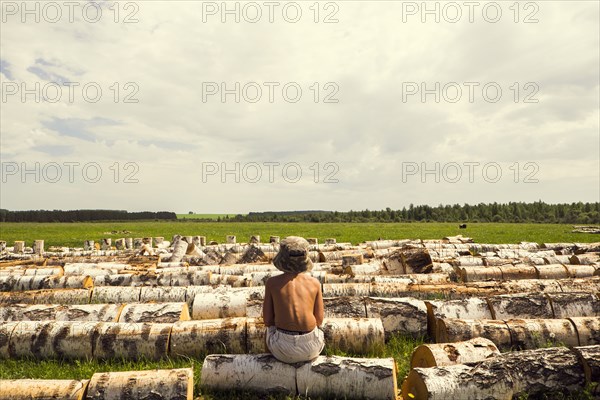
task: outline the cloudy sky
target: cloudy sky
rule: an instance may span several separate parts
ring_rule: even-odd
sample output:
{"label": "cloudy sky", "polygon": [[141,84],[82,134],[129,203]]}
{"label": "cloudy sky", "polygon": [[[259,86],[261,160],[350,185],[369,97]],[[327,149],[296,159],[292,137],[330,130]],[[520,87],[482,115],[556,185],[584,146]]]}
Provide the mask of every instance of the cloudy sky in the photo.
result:
{"label": "cloudy sky", "polygon": [[98,208],[209,213],[313,209],[334,210],[398,208],[411,204],[441,204],[522,201],[570,202],[600,200],[599,9],[598,1],[476,2],[427,2],[378,1],[266,2],[132,1],[68,4],[29,1],[27,11],[21,2],[2,1],[0,72],[2,95],[0,123],[2,175],[1,207],[14,210]]}

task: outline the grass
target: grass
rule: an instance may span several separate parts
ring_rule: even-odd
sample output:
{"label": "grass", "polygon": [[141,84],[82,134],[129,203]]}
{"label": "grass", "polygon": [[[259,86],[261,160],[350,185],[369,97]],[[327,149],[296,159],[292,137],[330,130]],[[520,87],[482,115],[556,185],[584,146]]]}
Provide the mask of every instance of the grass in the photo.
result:
{"label": "grass", "polygon": [[236,214],[176,214],[178,220],[185,219],[192,219],[190,220],[199,219],[204,219],[217,220],[217,218],[223,218],[227,216],[231,218],[236,216]]}
{"label": "grass", "polygon": [[[9,246],[16,240],[25,240],[29,246],[35,239],[44,239],[46,247],[53,246],[83,247],[84,240],[92,239],[128,237],[162,236],[169,241],[174,234],[206,236],[209,241],[224,242],[226,235],[236,235],[239,243],[247,241],[251,235],[259,234],[266,242],[271,234],[283,237],[293,235],[318,238],[320,242],[332,237],[341,242],[357,243],[378,238],[389,239],[416,238],[425,239],[439,239],[445,236],[461,234],[472,238],[478,243],[518,243],[522,241],[539,242],[591,242],[600,241],[600,235],[577,233],[571,233],[572,226],[563,224],[472,223],[468,223],[468,229],[458,229],[458,223],[259,223],[248,222],[238,223],[196,222],[191,220],[174,221],[97,222],[83,223],[0,223],[0,240],[6,240]],[[129,233],[110,234],[111,231],[128,231]]]}

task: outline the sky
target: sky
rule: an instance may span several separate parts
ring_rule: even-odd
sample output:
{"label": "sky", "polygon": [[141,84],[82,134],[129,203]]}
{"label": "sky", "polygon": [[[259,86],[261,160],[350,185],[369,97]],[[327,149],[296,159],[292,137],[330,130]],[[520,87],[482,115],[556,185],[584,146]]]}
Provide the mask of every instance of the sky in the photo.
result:
{"label": "sky", "polygon": [[220,2],[147,0],[111,2],[1,2],[0,51],[1,110],[0,115],[1,208],[13,210],[42,209],[113,209],[213,213],[241,213],[272,210],[321,210],[398,209],[413,204],[453,204],[543,200],[547,203],[600,201],[600,3],[596,1],[547,1],[525,2],[297,1]]}

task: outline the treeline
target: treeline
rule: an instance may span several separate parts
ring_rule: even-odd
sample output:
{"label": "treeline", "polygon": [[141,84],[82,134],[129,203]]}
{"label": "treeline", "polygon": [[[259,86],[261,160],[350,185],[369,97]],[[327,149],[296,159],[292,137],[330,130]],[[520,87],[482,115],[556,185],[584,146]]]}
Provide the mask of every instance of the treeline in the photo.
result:
{"label": "treeline", "polygon": [[513,223],[526,222],[550,223],[587,224],[600,224],[600,203],[586,203],[580,202],[568,204],[549,204],[539,201],[534,203],[512,202],[505,204],[494,203],[471,205],[441,205],[434,207],[423,205],[416,206],[412,205],[395,211],[390,208],[383,210],[369,210],[344,212],[332,211],[276,212],[252,212],[246,215],[238,215],[234,217],[226,217],[217,220],[228,222],[509,222]]}
{"label": "treeline", "polygon": [[148,220],[177,220],[176,214],[172,212],[151,212],[147,211],[141,212],[129,212],[122,210],[71,210],[67,211],[59,210],[39,210],[17,211],[11,211],[4,209],[0,209],[0,222],[88,222],[93,221]]}

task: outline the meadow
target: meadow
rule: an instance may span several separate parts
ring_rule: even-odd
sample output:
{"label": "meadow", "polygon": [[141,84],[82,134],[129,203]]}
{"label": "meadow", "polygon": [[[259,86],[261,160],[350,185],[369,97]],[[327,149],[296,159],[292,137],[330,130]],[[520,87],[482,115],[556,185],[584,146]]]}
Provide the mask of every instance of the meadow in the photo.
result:
{"label": "meadow", "polygon": [[[259,234],[264,242],[272,235],[283,237],[293,235],[318,238],[321,243],[327,238],[336,238],[338,242],[346,242],[357,243],[380,238],[385,239],[438,239],[459,234],[473,238],[476,243],[517,243],[524,241],[541,243],[548,242],[577,242],[586,243],[600,241],[600,235],[580,233],[572,233],[573,225],[561,224],[514,223],[469,223],[466,229],[458,229],[458,223],[419,222],[409,223],[274,223],[252,222],[233,223],[217,222],[201,222],[190,220],[171,221],[88,222],[68,223],[0,223],[0,240],[6,240],[8,247],[16,240],[24,240],[28,246],[36,239],[43,239],[47,248],[51,246],[60,246],[83,247],[84,240],[98,240],[106,238],[162,236],[169,241],[174,234],[206,236],[208,241],[224,242],[226,235],[237,235],[237,242],[246,242],[251,235]],[[118,233],[111,234],[112,230]]]}

